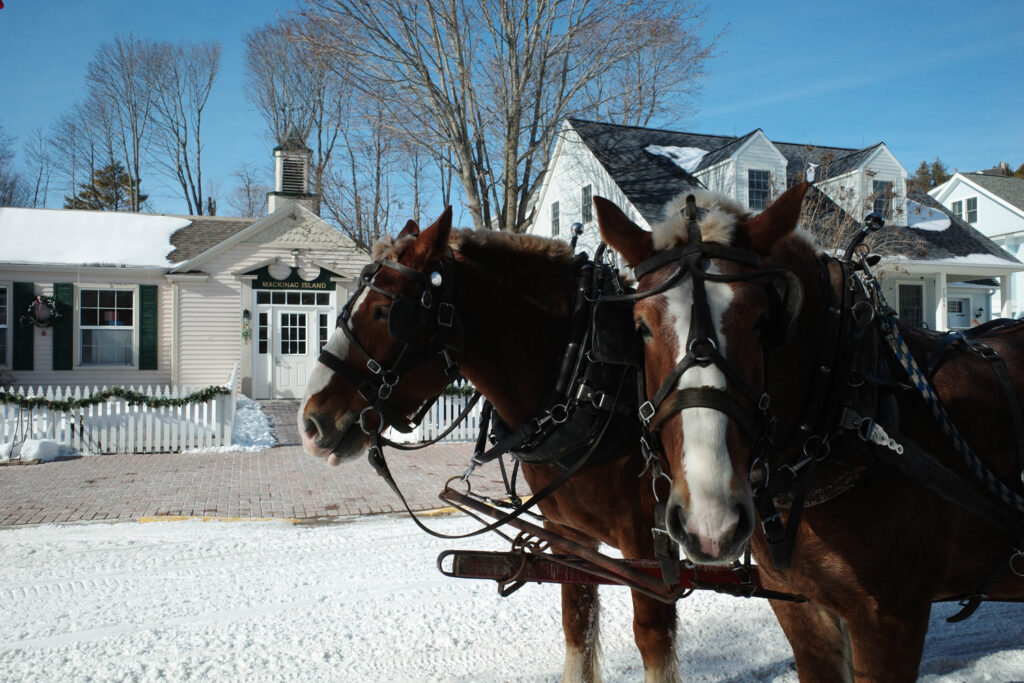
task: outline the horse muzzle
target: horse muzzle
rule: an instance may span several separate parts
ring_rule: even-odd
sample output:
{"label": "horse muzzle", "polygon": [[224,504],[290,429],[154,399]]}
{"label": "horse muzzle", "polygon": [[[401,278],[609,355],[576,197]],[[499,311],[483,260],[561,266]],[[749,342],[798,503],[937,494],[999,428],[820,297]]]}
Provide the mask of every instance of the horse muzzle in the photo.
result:
{"label": "horse muzzle", "polygon": [[304,450],[315,457],[326,458],[328,463],[333,466],[360,456],[365,453],[370,439],[358,425],[358,413],[351,412],[336,420],[323,414],[311,412],[299,417],[299,427]]}
{"label": "horse muzzle", "polygon": [[705,505],[696,510],[685,504],[679,496],[673,491],[666,507],[666,531],[683,549],[689,559],[696,564],[718,565],[729,564],[741,555],[753,529],[753,507],[734,500],[728,500],[716,505]]}

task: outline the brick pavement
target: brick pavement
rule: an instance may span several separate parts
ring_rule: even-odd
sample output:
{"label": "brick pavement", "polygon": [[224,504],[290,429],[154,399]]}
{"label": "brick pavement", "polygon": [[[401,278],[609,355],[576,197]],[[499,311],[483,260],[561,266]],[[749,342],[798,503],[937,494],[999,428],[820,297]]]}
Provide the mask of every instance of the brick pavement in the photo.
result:
{"label": "brick pavement", "polygon": [[[397,497],[363,459],[333,468],[301,451],[294,417],[297,403],[280,401],[264,403],[281,446],[255,453],[106,455],[90,456],[39,464],[0,467],[0,526],[94,520],[124,520],[163,516],[204,516],[258,518],[293,518],[313,520],[402,511]],[[473,447],[469,443],[440,444],[412,453],[392,451],[387,455],[394,476],[414,510],[426,510],[443,506],[437,496],[446,480],[465,471]],[[492,466],[474,476],[474,491],[496,495],[503,490],[497,468]]]}

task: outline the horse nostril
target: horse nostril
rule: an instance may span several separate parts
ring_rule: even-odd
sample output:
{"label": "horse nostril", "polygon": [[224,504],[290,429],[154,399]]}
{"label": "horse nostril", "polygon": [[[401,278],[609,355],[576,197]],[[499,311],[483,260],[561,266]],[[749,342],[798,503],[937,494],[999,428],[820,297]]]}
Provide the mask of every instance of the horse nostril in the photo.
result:
{"label": "horse nostril", "polygon": [[686,538],[688,534],[685,530],[687,520],[683,506],[675,502],[670,500],[666,506],[665,515],[665,527],[670,537],[679,542]]}
{"label": "horse nostril", "polygon": [[314,440],[320,437],[322,431],[319,424],[313,416],[309,416],[304,419],[304,429],[306,436]]}
{"label": "horse nostril", "polygon": [[734,531],[733,538],[738,543],[746,542],[753,530],[753,522],[750,511],[745,505],[737,505],[735,509],[737,516],[737,520]]}

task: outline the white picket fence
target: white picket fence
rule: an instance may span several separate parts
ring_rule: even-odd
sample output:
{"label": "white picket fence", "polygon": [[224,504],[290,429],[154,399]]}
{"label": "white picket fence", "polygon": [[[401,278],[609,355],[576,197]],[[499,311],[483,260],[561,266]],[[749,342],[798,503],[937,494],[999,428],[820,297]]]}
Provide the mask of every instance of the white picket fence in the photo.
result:
{"label": "white picket fence", "polygon": [[[399,443],[416,443],[433,439],[449,427],[469,402],[471,396],[442,395],[432,406],[422,422],[407,435],[390,428],[385,433],[386,438]],[[477,438],[483,401],[482,398],[474,407],[464,421],[440,442],[450,442],[471,441]]]}
{"label": "white picket fence", "polygon": [[[216,395],[203,402],[175,406],[153,407],[142,405],[131,405],[124,399],[113,397],[102,403],[66,410],[51,409],[41,406],[30,408],[0,401],[0,443],[19,442],[28,439],[52,440],[86,453],[165,453],[230,445],[238,391],[238,367],[236,363],[227,386],[229,393]],[[17,389],[18,396],[39,397],[56,401],[87,398],[107,388],[70,387]],[[184,387],[148,386],[127,388],[158,399],[181,398],[202,389]]]}

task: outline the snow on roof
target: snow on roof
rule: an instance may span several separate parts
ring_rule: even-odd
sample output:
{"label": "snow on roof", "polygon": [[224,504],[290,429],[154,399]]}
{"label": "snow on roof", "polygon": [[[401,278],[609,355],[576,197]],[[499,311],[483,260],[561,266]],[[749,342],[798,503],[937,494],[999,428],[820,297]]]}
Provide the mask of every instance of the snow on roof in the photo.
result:
{"label": "snow on roof", "polygon": [[133,267],[166,267],[173,264],[166,258],[173,248],[169,240],[173,233],[191,223],[189,218],[100,211],[0,208],[0,262],[13,263],[87,265],[107,265]]}
{"label": "snow on roof", "polygon": [[694,172],[701,160],[709,151],[693,147],[662,146],[656,145],[648,145],[645,149],[648,153],[657,155],[664,156],[670,159],[678,166],[689,173]]}
{"label": "snow on roof", "polygon": [[917,229],[933,231],[942,231],[948,229],[951,225],[950,218],[942,212],[908,199],[907,203],[908,227]]}

